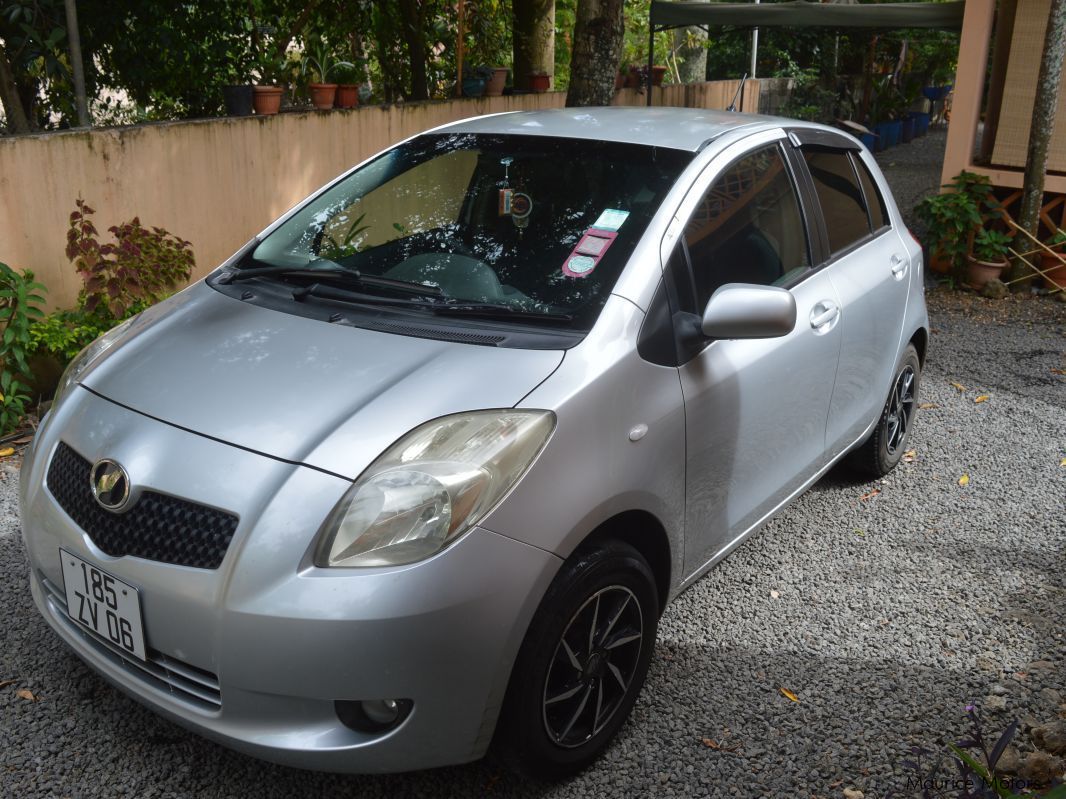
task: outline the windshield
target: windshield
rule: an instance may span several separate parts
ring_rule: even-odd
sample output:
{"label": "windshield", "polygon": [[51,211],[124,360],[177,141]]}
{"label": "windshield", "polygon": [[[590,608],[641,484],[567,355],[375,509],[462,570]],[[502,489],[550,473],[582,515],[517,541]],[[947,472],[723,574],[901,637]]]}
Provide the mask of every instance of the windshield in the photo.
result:
{"label": "windshield", "polygon": [[404,283],[432,287],[425,298],[426,306],[483,305],[527,319],[541,315],[576,329],[589,329],[627,260],[663,198],[692,157],[692,153],[651,146],[548,137],[430,133],[388,151],[318,196],[263,240],[241,263],[242,269],[285,268],[305,270],[343,268],[365,279],[359,295],[392,296],[389,286]]}

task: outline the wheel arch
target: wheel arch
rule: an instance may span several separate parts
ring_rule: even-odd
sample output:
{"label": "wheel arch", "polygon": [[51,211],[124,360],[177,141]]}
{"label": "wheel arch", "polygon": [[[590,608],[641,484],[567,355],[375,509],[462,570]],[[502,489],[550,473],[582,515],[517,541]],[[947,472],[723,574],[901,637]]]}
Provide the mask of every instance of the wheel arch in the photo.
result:
{"label": "wheel arch", "polygon": [[909,343],[914,345],[917,351],[920,365],[924,370],[929,339],[929,331],[924,327],[920,327],[914,332],[909,341]]}
{"label": "wheel arch", "polygon": [[670,594],[672,570],[672,553],[668,535],[661,521],[650,512],[642,510],[629,510],[618,513],[602,522],[588,534],[574,550],[576,552],[594,547],[604,541],[615,540],[628,544],[638,551],[649,564],[656,583],[660,614],[664,611]]}

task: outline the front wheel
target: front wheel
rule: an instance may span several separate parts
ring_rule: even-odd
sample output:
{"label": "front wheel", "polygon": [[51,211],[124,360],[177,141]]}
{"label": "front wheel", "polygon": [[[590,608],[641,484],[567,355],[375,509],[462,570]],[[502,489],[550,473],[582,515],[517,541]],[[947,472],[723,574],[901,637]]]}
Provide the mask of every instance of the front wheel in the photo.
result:
{"label": "front wheel", "polygon": [[851,463],[858,471],[873,477],[882,477],[895,468],[905,451],[908,444],[916,410],[921,373],[921,366],[917,351],[913,344],[908,344],[898,365],[892,387],[880,417],[869,439],[852,453]]}
{"label": "front wheel", "polygon": [[551,585],[528,630],[512,674],[500,724],[499,739],[504,756],[521,771],[536,779],[557,780],[585,767],[600,754],[626,720],[645,680],[656,635],[659,605],[655,582],[645,558],[627,544],[612,541],[574,555],[563,567]]}

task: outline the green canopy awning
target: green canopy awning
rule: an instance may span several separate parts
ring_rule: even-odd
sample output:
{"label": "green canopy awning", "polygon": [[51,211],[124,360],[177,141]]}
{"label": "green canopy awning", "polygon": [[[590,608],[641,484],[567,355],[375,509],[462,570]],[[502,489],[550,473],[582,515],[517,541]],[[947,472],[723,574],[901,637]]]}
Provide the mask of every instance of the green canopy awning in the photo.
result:
{"label": "green canopy awning", "polygon": [[915,2],[852,4],[807,2],[807,0],[791,0],[787,2],[738,3],[697,2],[682,3],[654,0],[651,5],[651,24],[656,29],[696,26],[763,27],[822,27],[832,29],[857,28],[880,30],[919,28],[951,30],[961,29],[965,4],[964,0],[953,2]]}

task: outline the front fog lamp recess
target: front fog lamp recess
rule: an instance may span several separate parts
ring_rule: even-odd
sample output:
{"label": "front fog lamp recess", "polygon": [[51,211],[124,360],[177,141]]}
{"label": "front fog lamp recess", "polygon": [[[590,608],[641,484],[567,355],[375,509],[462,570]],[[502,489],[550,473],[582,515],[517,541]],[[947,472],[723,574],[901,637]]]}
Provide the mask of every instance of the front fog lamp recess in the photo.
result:
{"label": "front fog lamp recess", "polygon": [[359,477],[327,518],[317,545],[315,563],[320,567],[382,567],[416,562],[434,555],[483,518],[521,477],[547,441],[555,426],[555,415],[549,411],[497,410],[472,412],[443,417],[420,426],[396,442]]}
{"label": "front fog lamp recess", "polygon": [[370,733],[383,733],[398,726],[410,713],[414,703],[407,699],[378,699],[374,700],[337,700],[334,705],[339,720],[346,726],[359,732]]}

